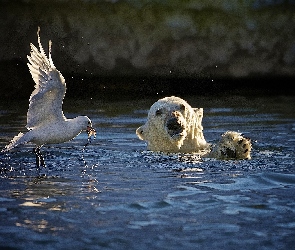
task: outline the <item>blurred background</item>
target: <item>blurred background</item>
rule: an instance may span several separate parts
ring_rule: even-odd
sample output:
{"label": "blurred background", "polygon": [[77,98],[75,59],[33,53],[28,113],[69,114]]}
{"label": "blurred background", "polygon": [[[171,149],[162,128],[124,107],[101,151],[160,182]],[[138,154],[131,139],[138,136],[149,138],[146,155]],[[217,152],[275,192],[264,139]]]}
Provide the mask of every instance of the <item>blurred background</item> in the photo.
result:
{"label": "blurred background", "polygon": [[67,82],[67,98],[139,98],[156,95],[214,95],[225,94],[264,95],[295,94],[292,86],[295,76],[295,0],[121,0],[0,0],[0,96],[2,100],[13,97],[28,99],[34,86],[26,64],[31,42],[37,46],[37,28],[41,28],[41,39],[44,49],[48,52],[48,40],[53,40],[52,55],[55,66],[61,71]]}

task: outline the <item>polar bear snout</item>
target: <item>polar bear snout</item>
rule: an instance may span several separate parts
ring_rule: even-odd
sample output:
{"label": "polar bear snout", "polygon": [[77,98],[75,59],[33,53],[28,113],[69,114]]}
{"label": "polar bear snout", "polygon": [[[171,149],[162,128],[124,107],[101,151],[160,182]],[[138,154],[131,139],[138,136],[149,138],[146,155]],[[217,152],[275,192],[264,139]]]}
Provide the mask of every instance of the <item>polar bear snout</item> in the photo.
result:
{"label": "polar bear snout", "polygon": [[184,128],[179,120],[175,117],[173,118],[171,118],[167,120],[166,127],[170,136],[175,136],[173,135],[179,134],[183,132]]}
{"label": "polar bear snout", "polygon": [[171,114],[167,119],[165,126],[168,133],[171,138],[176,139],[176,137],[179,137],[184,136],[185,127],[184,123],[185,125],[184,119],[180,112],[176,111],[175,111],[171,113]]}

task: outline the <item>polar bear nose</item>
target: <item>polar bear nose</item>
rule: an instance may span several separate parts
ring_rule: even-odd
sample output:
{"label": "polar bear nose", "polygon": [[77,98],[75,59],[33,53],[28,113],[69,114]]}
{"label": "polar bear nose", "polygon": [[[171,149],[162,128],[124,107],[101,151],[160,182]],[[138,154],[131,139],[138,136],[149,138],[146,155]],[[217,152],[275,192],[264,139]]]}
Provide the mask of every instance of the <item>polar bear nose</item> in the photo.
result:
{"label": "polar bear nose", "polygon": [[166,125],[168,130],[173,130],[175,131],[182,130],[182,126],[181,125],[176,117],[172,118],[171,118],[168,120]]}

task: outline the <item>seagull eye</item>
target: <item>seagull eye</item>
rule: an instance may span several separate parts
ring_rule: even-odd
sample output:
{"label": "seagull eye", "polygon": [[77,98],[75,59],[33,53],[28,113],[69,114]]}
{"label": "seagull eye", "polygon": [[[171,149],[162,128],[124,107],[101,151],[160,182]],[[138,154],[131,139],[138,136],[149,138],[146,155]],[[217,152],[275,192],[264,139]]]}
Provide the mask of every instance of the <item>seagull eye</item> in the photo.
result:
{"label": "seagull eye", "polygon": [[155,116],[158,116],[162,114],[162,110],[160,109],[158,109],[155,114],[157,115]]}

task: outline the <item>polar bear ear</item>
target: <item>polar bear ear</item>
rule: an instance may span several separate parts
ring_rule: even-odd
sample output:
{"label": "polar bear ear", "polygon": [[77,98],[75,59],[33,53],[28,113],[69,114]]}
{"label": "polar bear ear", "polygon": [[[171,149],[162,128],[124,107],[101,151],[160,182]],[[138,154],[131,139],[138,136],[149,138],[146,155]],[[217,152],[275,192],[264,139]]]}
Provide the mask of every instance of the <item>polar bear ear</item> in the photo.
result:
{"label": "polar bear ear", "polygon": [[144,126],[139,127],[136,131],[136,133],[139,138],[139,139],[144,140],[145,140],[144,130]]}
{"label": "polar bear ear", "polygon": [[196,113],[197,117],[201,119],[203,116],[203,108],[193,108],[194,112]]}

